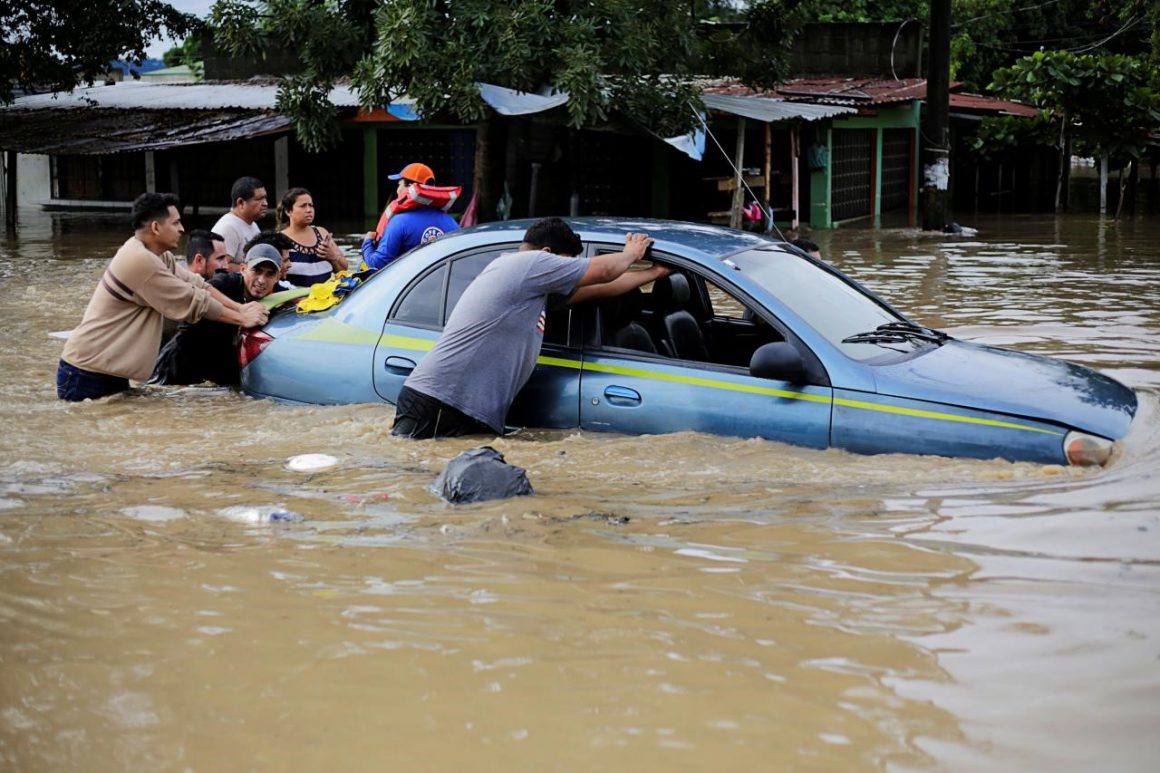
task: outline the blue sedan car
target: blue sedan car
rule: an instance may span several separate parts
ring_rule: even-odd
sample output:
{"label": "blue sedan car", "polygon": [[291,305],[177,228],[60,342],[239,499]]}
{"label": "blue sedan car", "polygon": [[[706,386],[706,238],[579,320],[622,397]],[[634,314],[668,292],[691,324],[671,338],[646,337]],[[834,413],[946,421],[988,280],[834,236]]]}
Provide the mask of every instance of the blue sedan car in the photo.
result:
{"label": "blue sedan car", "polygon": [[[1105,375],[1072,363],[958,340],[910,321],[891,305],[834,268],[783,243],[752,234],[692,223],[577,217],[569,221],[584,241],[585,256],[621,250],[626,231],[646,232],[655,239],[650,258],[674,269],[671,275],[626,296],[567,307],[549,314],[538,366],[509,413],[508,424],[640,434],[692,431],[767,439],[816,448],[837,447],[860,453],[908,453],[1066,464],[1104,464],[1131,425],[1138,403],[1132,390]],[[242,387],[247,394],[296,403],[331,404],[394,401],[406,377],[433,344],[468,283],[495,257],[518,247],[528,222],[503,222],[461,230],[410,253],[370,277],[338,305],[320,313],[275,313],[263,330],[247,332],[242,341]]]}

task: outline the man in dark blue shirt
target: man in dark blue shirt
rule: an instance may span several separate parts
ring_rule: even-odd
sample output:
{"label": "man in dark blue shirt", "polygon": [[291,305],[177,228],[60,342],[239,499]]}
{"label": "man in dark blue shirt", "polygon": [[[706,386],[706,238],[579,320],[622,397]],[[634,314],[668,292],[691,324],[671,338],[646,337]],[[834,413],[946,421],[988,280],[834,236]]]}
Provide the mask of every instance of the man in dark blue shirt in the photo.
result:
{"label": "man in dark blue shirt", "polygon": [[379,269],[418,245],[432,241],[459,227],[455,219],[440,209],[423,203],[422,187],[434,183],[434,173],[426,164],[411,163],[397,174],[390,175],[389,179],[398,181],[397,198],[388,209],[389,215],[386,226],[376,242],[376,232],[369,232],[360,247],[363,259],[369,269]]}
{"label": "man in dark blue shirt", "polygon": [[[206,320],[195,323],[181,323],[176,333],[160,351],[149,384],[187,385],[210,381],[223,386],[238,386],[240,374],[235,339],[240,328],[236,325]],[[242,272],[218,272],[209,283],[227,297],[240,303],[260,300],[272,292],[281,272],[282,256],[277,248],[268,243],[256,243],[247,250],[245,266]]]}

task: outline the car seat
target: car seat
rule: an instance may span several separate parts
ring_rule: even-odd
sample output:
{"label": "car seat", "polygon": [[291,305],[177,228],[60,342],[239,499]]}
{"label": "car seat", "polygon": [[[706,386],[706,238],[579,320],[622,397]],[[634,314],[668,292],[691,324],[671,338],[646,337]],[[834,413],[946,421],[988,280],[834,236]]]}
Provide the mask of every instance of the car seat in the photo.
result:
{"label": "car seat", "polygon": [[652,337],[644,326],[638,322],[644,299],[643,292],[637,287],[623,295],[609,299],[603,305],[602,314],[605,319],[604,330],[604,342],[615,347],[657,354],[657,348]]}
{"label": "car seat", "polygon": [[686,308],[691,296],[688,278],[680,272],[655,280],[652,295],[661,323],[661,350],[668,356],[679,359],[709,362],[710,358],[704,334],[696,320]]}

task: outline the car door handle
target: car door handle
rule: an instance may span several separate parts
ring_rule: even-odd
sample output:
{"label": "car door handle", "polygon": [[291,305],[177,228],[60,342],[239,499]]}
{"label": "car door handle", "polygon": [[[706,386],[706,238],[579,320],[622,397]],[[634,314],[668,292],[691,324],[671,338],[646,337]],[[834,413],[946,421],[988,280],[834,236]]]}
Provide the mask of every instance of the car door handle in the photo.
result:
{"label": "car door handle", "polygon": [[620,406],[633,406],[640,405],[642,401],[640,393],[633,389],[620,386],[612,385],[605,388],[604,393],[604,397],[610,404]]}
{"label": "car door handle", "polygon": [[416,362],[407,358],[395,356],[390,356],[384,362],[385,369],[394,373],[401,374],[409,374],[416,366]]}

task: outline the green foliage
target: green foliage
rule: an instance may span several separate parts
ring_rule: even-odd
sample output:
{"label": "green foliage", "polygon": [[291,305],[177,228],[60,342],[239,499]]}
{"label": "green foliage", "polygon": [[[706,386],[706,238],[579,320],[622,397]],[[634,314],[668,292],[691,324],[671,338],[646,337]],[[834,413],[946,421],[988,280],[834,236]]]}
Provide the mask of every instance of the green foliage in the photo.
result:
{"label": "green foliage", "polygon": [[[1075,53],[1107,52],[1141,56],[1149,55],[1160,65],[1160,0],[986,0],[952,0],[951,78],[962,82],[968,91],[981,92],[991,80],[994,71],[1038,50],[1071,50]],[[925,23],[929,15],[929,3],[924,0],[807,0],[808,20],[822,22],[889,22],[915,18]]]}
{"label": "green foliage", "polygon": [[1050,114],[1042,112],[1029,119],[1013,116],[988,117],[983,119],[971,143],[973,151],[979,155],[991,158],[1001,157],[1010,152],[1016,152],[1023,148],[1036,145],[1051,147],[1057,145],[1059,134],[1059,127],[1051,119]]}
{"label": "green foliage", "polygon": [[827,23],[840,22],[854,22],[859,23],[901,21],[912,18],[925,20],[928,16],[929,4],[926,0],[845,0],[838,2],[831,0],[813,0],[809,5],[809,15],[811,21]]}
{"label": "green foliage", "polygon": [[807,7],[796,0],[785,0],[781,2],[752,2],[745,9],[741,23],[714,32],[698,46],[695,59],[699,73],[736,77],[748,85],[758,88],[769,88],[789,77],[789,56],[793,41],[808,17]]}
{"label": "green foliage", "polygon": [[145,48],[156,37],[185,35],[196,28],[198,20],[157,0],[0,0],[0,104],[12,101],[15,89],[69,91],[79,83],[91,84],[106,72],[111,61],[122,58],[137,62],[145,60]]}
{"label": "green foliage", "polygon": [[[1150,49],[1149,36],[1160,10],[1159,0],[1052,0],[1029,3],[1019,0],[953,0],[952,77],[965,83],[967,90],[979,92],[990,82],[993,72],[1039,50],[1070,50],[1076,54],[1102,52],[1143,55]],[[1145,12],[1145,5],[1151,5],[1153,17],[1150,25]]]}
{"label": "green foliage", "polygon": [[[307,148],[321,149],[334,139],[334,131],[321,129],[324,114],[306,96],[323,94],[340,78],[348,75],[365,109],[387,104],[405,95],[415,100],[417,110],[427,118],[477,122],[489,113],[476,84],[484,82],[524,91],[566,91],[568,123],[574,127],[598,125],[617,111],[661,134],[673,134],[691,128],[700,97],[691,82],[694,75],[721,73],[737,75],[757,85],[785,76],[785,57],[800,19],[797,0],[756,0],[739,12],[722,0],[691,3],[686,0],[460,0],[219,0],[212,10],[216,42],[235,54],[259,53],[276,44],[300,55],[306,70],[285,86],[284,104]],[[729,56],[697,37],[691,6],[699,12],[729,13],[741,19],[743,28],[732,33]]]}
{"label": "green foliage", "polygon": [[203,58],[201,36],[190,36],[179,45],[171,48],[163,53],[162,59],[166,67],[174,67],[184,65],[196,70]]}
{"label": "green foliage", "polygon": [[1066,122],[1068,135],[1075,139],[1077,152],[1099,156],[1106,153],[1117,159],[1138,158],[1144,153],[1150,134],[1160,132],[1160,76],[1154,67],[1139,58],[1110,54],[1078,56],[1062,51],[1036,53],[1017,62],[1011,67],[997,70],[991,88],[1001,96],[1033,104],[1043,112],[1040,121],[1049,121],[1056,129],[1054,134],[1057,145],[1060,123]]}

